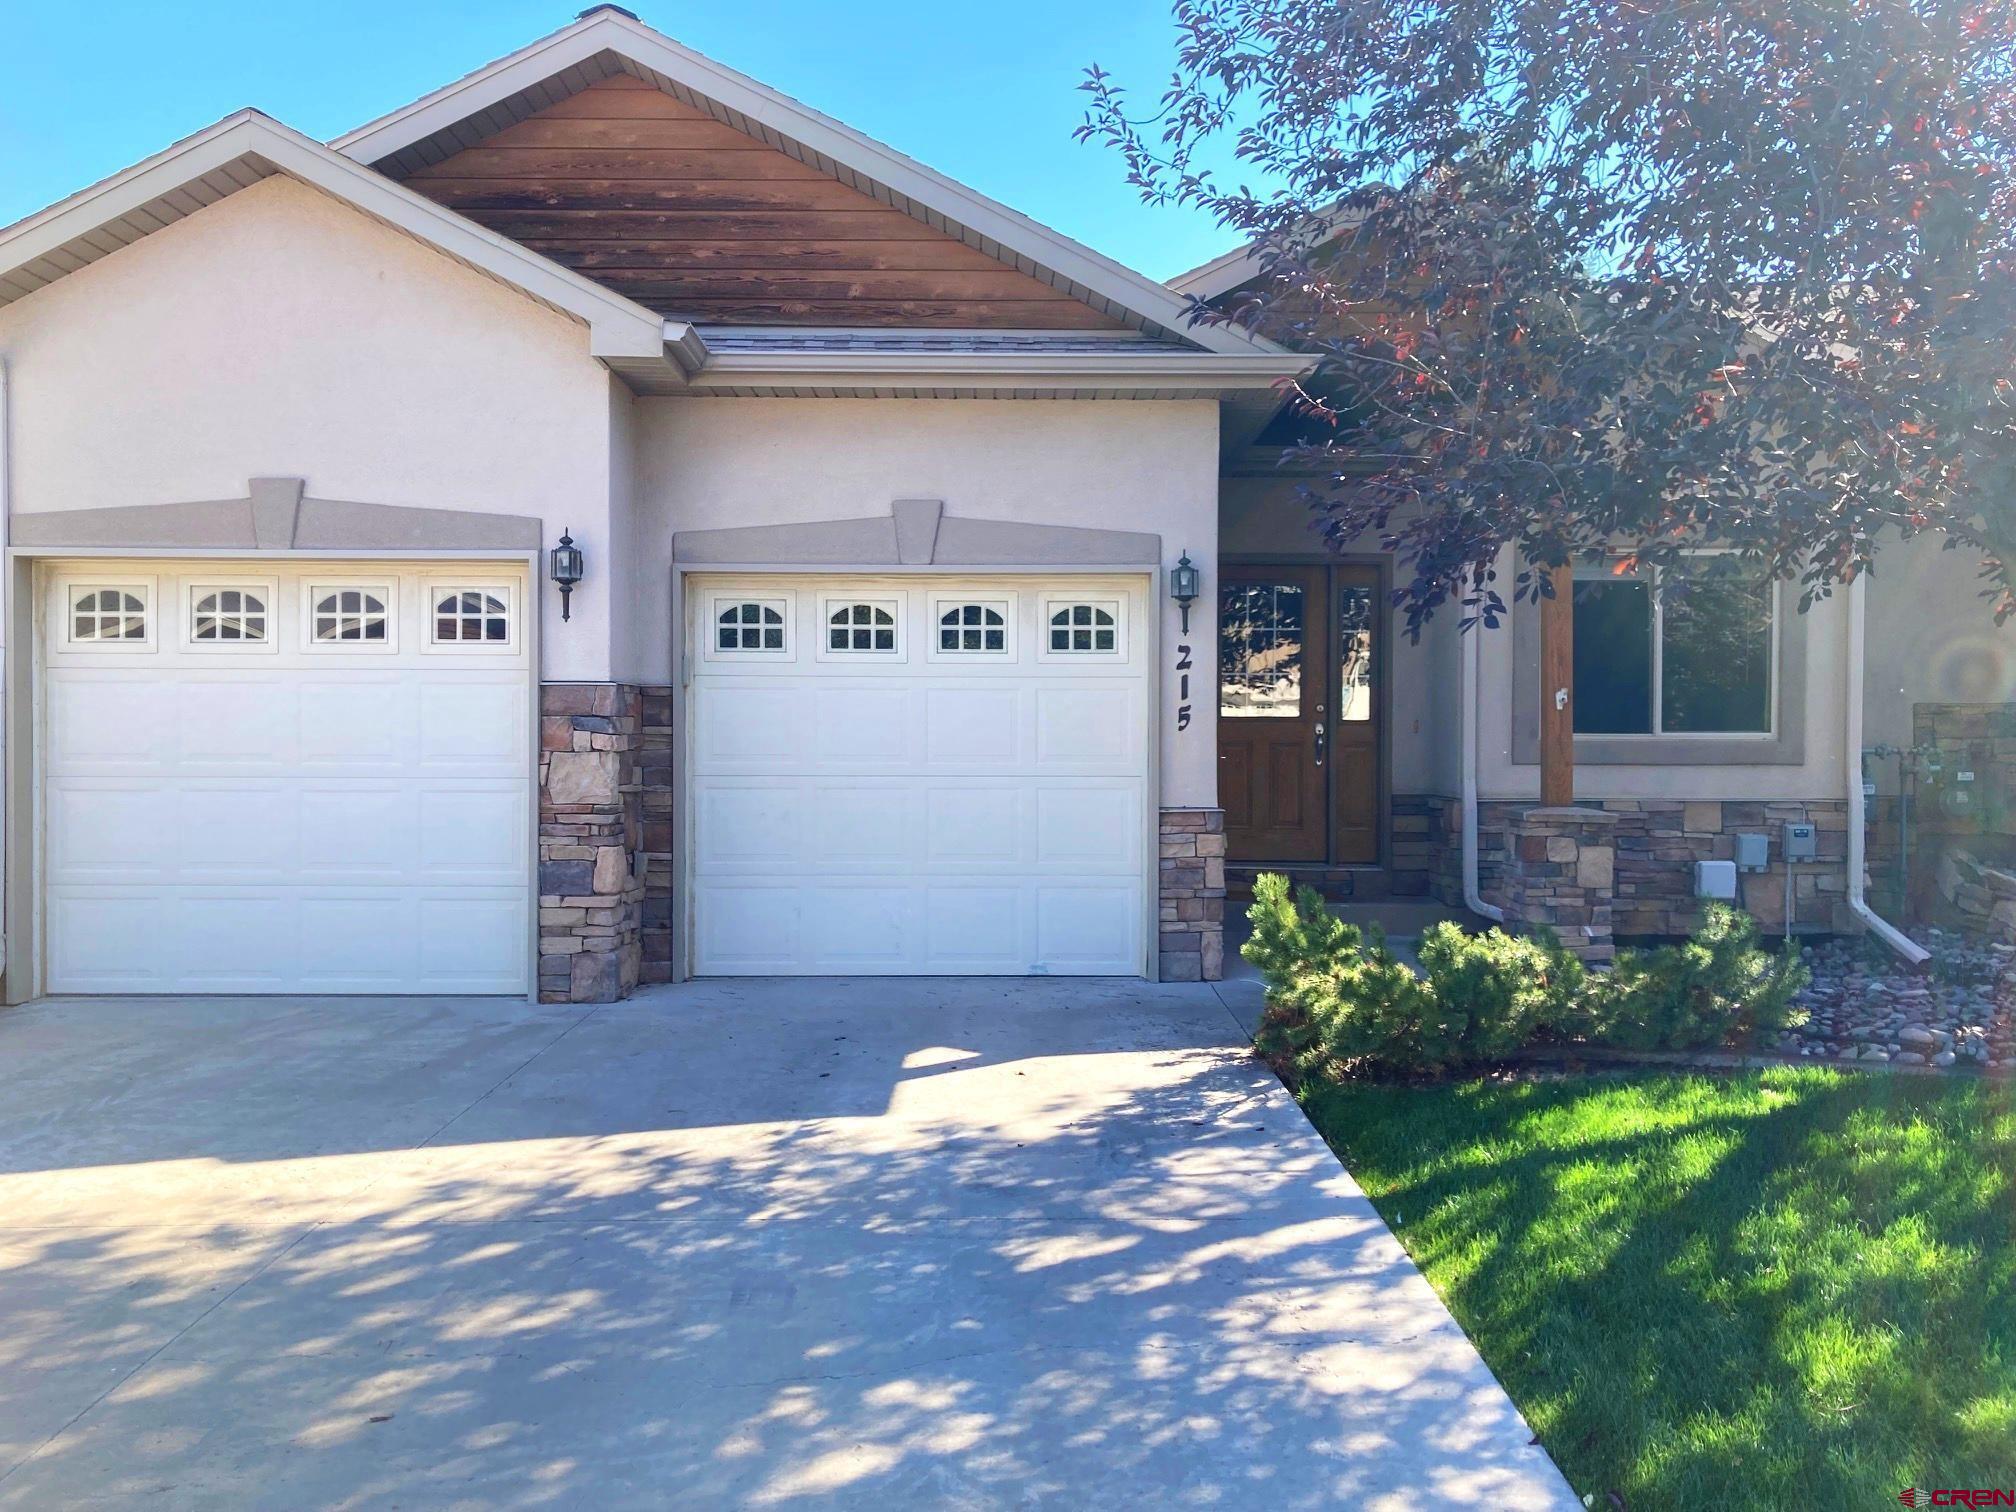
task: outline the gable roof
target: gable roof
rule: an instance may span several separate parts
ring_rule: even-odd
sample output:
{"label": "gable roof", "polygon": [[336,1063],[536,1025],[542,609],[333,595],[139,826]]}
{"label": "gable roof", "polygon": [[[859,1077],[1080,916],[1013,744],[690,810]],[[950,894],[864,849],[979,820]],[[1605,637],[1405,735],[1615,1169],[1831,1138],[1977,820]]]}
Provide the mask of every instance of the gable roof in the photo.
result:
{"label": "gable roof", "polygon": [[668,367],[661,316],[474,223],[255,110],[241,110],[134,166],[0,231],[0,306],[11,302],[268,176],[286,174],[589,327],[591,353],[620,371]]}
{"label": "gable roof", "polygon": [[1245,244],[1168,280],[1168,287],[1180,295],[1207,302],[1217,299],[1257,277],[1260,271],[1258,254],[1251,244]]}
{"label": "gable roof", "polygon": [[[1250,240],[1225,253],[1168,280],[1168,287],[1181,296],[1209,303],[1263,276],[1264,271],[1258,240]],[[1363,220],[1362,213],[1341,199],[1305,217],[1296,228],[1300,244],[1313,248],[1347,232]]]}
{"label": "gable roof", "polygon": [[332,142],[335,150],[395,177],[442,160],[602,79],[625,72],[820,171],[1077,298],[1151,337],[1223,354],[1281,351],[1275,344],[1233,328],[1191,325],[1183,296],[768,87],[683,46],[613,7],[602,5],[568,26]]}

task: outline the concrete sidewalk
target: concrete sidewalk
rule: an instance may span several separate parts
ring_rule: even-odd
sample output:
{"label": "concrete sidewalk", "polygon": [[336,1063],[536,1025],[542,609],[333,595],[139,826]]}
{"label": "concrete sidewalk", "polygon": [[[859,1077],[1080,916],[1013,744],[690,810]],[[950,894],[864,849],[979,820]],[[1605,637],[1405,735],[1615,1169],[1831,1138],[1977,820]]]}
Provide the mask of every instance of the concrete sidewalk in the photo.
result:
{"label": "concrete sidewalk", "polygon": [[1306,1507],[1572,1507],[1569,1490],[1415,1268],[1273,1078],[1253,1061],[1214,989],[1123,981],[813,980],[692,983],[598,1009],[471,1001],[51,1001],[0,1014],[0,1506],[199,1506]]}

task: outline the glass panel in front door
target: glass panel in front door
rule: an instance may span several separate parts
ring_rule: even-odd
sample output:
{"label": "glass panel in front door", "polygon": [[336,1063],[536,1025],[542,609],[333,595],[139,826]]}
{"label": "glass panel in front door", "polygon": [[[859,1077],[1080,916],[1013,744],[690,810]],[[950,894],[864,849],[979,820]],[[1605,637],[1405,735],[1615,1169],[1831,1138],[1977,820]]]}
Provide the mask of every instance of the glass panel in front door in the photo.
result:
{"label": "glass panel in front door", "polygon": [[1340,681],[1339,720],[1348,723],[1369,722],[1373,717],[1373,683],[1375,599],[1372,588],[1340,584],[1337,591],[1340,629],[1339,655]]}
{"label": "glass panel in front door", "polygon": [[1238,582],[1222,585],[1220,626],[1221,718],[1296,718],[1302,713],[1305,621],[1304,590],[1300,585]]}

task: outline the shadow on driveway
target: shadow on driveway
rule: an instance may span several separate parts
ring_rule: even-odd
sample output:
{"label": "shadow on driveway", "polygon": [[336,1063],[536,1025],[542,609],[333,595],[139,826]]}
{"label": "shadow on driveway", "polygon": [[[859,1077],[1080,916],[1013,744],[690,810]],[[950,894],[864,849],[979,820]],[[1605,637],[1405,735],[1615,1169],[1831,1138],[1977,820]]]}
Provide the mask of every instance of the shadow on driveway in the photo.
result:
{"label": "shadow on driveway", "polygon": [[0,1317],[0,1505],[519,1506],[1568,1506],[1570,1494],[1459,1330],[1278,1084],[1250,1058],[1212,990],[1114,981],[815,981],[695,983],[594,1010],[469,1001],[53,1001],[0,1015]]}

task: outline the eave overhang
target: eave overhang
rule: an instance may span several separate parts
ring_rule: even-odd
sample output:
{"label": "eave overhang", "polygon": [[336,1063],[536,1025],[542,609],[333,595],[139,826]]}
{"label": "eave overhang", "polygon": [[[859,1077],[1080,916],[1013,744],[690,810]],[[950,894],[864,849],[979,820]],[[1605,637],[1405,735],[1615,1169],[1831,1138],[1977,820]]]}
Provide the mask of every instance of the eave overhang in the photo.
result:
{"label": "eave overhang", "polygon": [[1281,384],[1310,370],[1313,359],[1290,353],[1213,354],[1142,343],[1148,349],[1063,352],[833,351],[821,350],[714,351],[694,326],[668,321],[665,348],[679,364],[684,382],[674,391],[693,397],[874,397],[1170,399],[1202,398],[1261,405],[1272,412]]}
{"label": "eave overhang", "polygon": [[589,354],[618,370],[670,381],[678,371],[666,348],[660,315],[416,193],[259,112],[247,109],[234,114],[199,133],[0,232],[0,306],[28,295],[229,195],[275,174],[289,176],[588,327]]}

